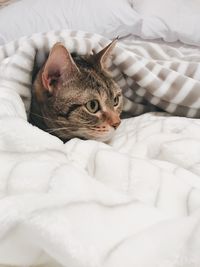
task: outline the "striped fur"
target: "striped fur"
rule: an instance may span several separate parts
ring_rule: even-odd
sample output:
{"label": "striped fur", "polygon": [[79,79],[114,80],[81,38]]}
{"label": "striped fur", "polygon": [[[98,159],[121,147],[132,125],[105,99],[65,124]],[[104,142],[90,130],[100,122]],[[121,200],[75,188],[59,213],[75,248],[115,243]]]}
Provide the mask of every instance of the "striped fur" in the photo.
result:
{"label": "striped fur", "polygon": [[[113,77],[123,90],[124,100],[124,111],[129,116],[133,116],[137,115],[160,108],[174,115],[200,118],[200,54],[194,55],[183,54],[176,48],[148,42],[140,41],[119,41],[114,51],[113,57],[109,69]],[[31,86],[33,70],[40,67],[46,58],[50,49],[55,42],[62,42],[71,52],[75,52],[81,55],[98,52],[110,41],[97,34],[86,33],[81,31],[73,31],[63,30],[61,31],[54,31],[46,33],[36,34],[30,37],[25,37],[1,47],[0,48],[0,98],[2,91],[15,91],[21,98],[25,104],[26,112],[29,113],[31,94]]]}

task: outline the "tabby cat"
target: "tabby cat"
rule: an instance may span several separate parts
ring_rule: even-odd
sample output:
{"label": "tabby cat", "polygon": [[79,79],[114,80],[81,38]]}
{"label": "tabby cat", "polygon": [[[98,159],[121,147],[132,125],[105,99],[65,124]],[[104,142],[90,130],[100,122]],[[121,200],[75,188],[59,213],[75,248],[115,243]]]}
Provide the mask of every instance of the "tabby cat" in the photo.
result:
{"label": "tabby cat", "polygon": [[33,83],[32,98],[30,116],[30,122],[42,129],[58,137],[65,142],[73,137],[77,137],[83,139],[90,139],[102,141],[108,141],[112,136],[115,130],[120,125],[120,114],[122,110],[122,95],[119,87],[108,74],[106,64],[116,42],[116,39],[98,53],[84,57],[76,55],[71,55],[67,49],[60,43],[56,43],[51,50],[49,55],[44,65],[39,71]]}

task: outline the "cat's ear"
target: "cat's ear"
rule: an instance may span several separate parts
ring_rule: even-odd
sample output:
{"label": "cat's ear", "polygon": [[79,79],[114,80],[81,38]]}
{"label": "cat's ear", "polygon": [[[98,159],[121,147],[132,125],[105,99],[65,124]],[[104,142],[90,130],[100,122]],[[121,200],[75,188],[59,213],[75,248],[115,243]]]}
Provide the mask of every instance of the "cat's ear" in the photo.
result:
{"label": "cat's ear", "polygon": [[42,75],[42,83],[45,89],[51,93],[55,93],[56,90],[58,90],[61,83],[66,82],[74,78],[79,72],[79,70],[67,49],[60,43],[56,43],[52,48],[49,55],[43,70]]}
{"label": "cat's ear", "polygon": [[101,70],[105,71],[107,70],[107,66],[108,60],[110,57],[114,48],[115,47],[118,40],[118,37],[117,37],[104,48],[99,52],[96,54],[91,55],[89,59],[91,63],[95,65],[101,69]]}

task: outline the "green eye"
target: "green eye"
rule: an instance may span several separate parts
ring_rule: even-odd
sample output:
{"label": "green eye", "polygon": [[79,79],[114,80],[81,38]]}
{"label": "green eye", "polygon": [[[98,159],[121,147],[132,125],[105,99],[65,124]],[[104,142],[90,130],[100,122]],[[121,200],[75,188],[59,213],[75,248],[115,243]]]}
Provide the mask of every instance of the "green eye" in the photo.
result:
{"label": "green eye", "polygon": [[117,106],[119,103],[119,95],[118,95],[114,98],[113,102],[114,106]]}
{"label": "green eye", "polygon": [[87,110],[91,113],[95,113],[100,110],[100,108],[99,101],[97,100],[90,100],[92,101],[88,101],[85,106],[86,106]]}

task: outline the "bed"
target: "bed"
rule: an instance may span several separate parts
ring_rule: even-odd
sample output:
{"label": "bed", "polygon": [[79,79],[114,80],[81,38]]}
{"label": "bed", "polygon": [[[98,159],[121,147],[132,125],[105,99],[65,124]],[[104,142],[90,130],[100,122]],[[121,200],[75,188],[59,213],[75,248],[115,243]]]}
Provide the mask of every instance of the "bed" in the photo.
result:
{"label": "bed", "polygon": [[[199,119],[200,115],[200,67],[199,34],[196,26],[199,22],[198,11],[200,7],[197,1],[167,1],[133,1],[123,0],[98,2],[89,0],[85,1],[47,1],[20,0],[0,9],[0,197],[0,266],[91,267],[178,267],[200,267],[200,123]],[[110,142],[104,143],[91,140],[84,141],[76,138],[64,144],[57,138],[28,123],[31,94],[31,79],[35,66],[41,66],[53,44],[60,40],[72,51],[83,55],[93,50],[98,51],[113,38],[119,35],[119,40],[110,63],[110,71],[123,90],[124,100],[124,119]]]}

